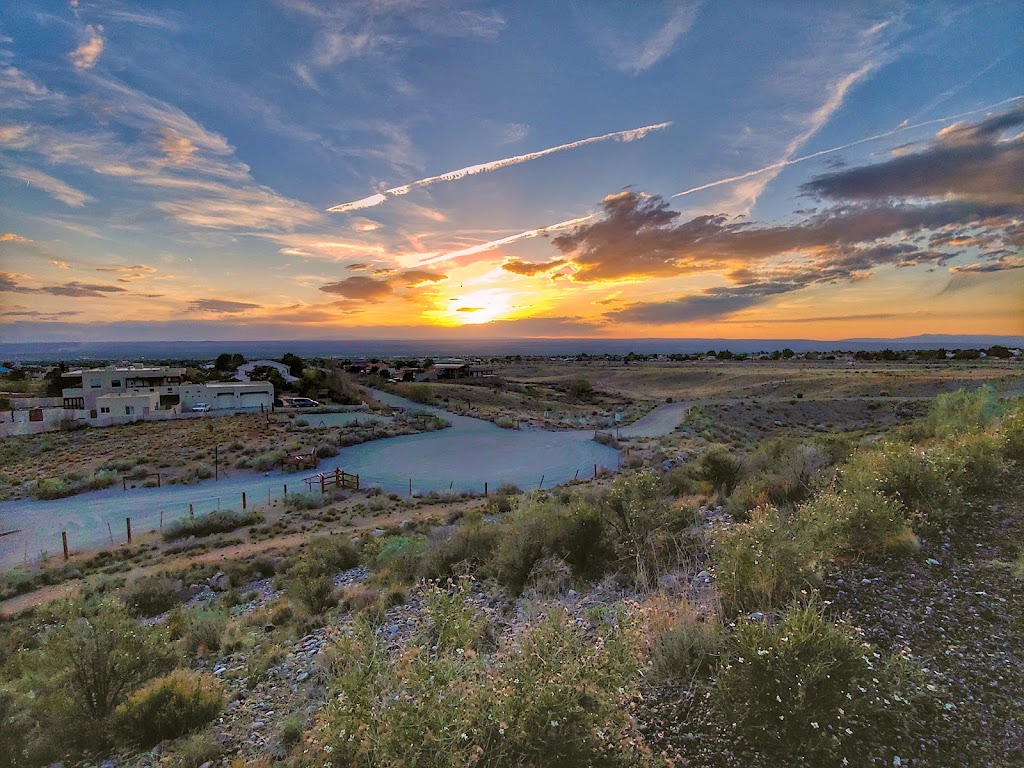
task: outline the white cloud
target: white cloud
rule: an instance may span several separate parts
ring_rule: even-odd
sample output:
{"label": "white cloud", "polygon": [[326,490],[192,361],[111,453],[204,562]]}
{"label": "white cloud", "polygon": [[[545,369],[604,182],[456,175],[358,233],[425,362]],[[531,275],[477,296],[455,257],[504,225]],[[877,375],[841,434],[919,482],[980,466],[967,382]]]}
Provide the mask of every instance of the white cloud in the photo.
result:
{"label": "white cloud", "polygon": [[80,207],[94,199],[93,197],[48,174],[32,169],[22,168],[4,171],[9,177],[22,181],[31,186],[37,187],[45,192],[55,199],[71,207]]}
{"label": "white cloud", "polygon": [[[694,26],[701,2],[675,2],[664,19],[661,4],[635,5],[629,7],[638,24],[647,20],[642,18],[645,11],[655,13],[661,16],[653,33],[640,36],[623,29],[621,19],[616,17],[602,18],[595,12],[599,7],[588,3],[583,8],[580,20],[584,28],[605,57],[619,71],[635,76],[647,70],[672,53],[677,43]],[[614,3],[610,8],[621,10]]]}
{"label": "white cloud", "polygon": [[404,195],[416,188],[424,187],[440,182],[454,181],[470,176],[493,171],[541,158],[555,153],[609,140],[628,142],[644,138],[651,132],[662,130],[671,126],[671,121],[633,129],[605,134],[578,140],[539,151],[464,167],[438,175],[425,178],[378,193],[359,200],[352,201],[329,208],[329,212],[348,212],[376,206],[395,196]]}
{"label": "white cloud", "polygon": [[104,30],[101,25],[87,25],[85,29],[86,38],[84,42],[69,55],[76,68],[84,70],[91,69],[96,63],[104,48],[104,40],[100,33]]}

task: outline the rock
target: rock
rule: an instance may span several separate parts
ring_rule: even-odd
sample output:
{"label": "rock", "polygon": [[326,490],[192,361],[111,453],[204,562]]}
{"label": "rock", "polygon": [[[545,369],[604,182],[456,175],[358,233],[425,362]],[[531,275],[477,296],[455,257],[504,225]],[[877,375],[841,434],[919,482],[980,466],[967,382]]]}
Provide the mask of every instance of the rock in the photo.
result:
{"label": "rock", "polygon": [[230,577],[222,572],[219,572],[207,582],[211,589],[222,592],[230,590],[232,585]]}
{"label": "rock", "polygon": [[926,560],[926,564],[932,566],[939,566],[941,562],[933,558],[929,558]]}
{"label": "rock", "polygon": [[208,761],[204,763],[198,768],[212,768],[213,763],[211,762],[213,761]]}
{"label": "rock", "polygon": [[755,611],[748,615],[748,619],[752,621],[762,621],[764,618],[764,614],[759,611]]}
{"label": "rock", "polygon": [[385,535],[385,531],[382,529],[377,528],[372,531],[372,536],[377,537],[381,537]]}
{"label": "rock", "polygon": [[301,683],[308,679],[310,675],[307,671],[301,671],[296,677],[296,682]]}
{"label": "rock", "polygon": [[680,584],[680,580],[677,574],[665,574],[659,578],[659,586],[664,589],[669,590],[674,590],[678,588]]}
{"label": "rock", "polygon": [[569,589],[565,596],[570,600],[575,600],[579,597],[579,593],[573,589]]}
{"label": "rock", "polygon": [[694,582],[700,582],[704,584],[710,584],[712,580],[711,574],[707,570],[703,570],[698,573],[694,579]]}
{"label": "rock", "polygon": [[264,626],[264,631],[270,633],[268,632],[272,632],[275,628],[275,625],[273,623],[269,623]]}

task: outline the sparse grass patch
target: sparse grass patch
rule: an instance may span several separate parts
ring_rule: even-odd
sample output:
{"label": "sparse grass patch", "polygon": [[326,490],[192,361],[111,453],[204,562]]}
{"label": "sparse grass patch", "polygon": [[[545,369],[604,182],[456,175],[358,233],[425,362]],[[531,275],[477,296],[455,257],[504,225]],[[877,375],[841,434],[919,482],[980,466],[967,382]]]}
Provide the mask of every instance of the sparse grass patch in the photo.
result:
{"label": "sparse grass patch", "polygon": [[133,693],[114,712],[111,725],[123,742],[147,748],[167,739],[174,739],[199,729],[214,718],[223,707],[224,699],[221,684],[212,676],[185,670],[178,670],[166,676],[157,678]]}
{"label": "sparse grass patch", "polygon": [[193,519],[187,518],[181,518],[173,522],[165,528],[163,535],[164,541],[171,541],[191,537],[202,537],[233,530],[242,527],[262,522],[263,517],[253,511],[238,511],[224,510],[210,513]]}

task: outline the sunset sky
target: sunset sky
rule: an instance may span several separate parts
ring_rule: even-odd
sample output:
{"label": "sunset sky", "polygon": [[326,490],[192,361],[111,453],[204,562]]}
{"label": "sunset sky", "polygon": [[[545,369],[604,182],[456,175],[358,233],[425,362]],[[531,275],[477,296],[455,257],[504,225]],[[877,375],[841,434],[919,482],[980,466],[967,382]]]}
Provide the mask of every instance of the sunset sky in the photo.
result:
{"label": "sunset sky", "polygon": [[893,337],[924,333],[1024,334],[1024,3],[864,2],[533,2],[493,3],[396,0],[237,2],[19,2],[0,13],[0,338],[8,341],[172,339],[626,337],[814,338]]}

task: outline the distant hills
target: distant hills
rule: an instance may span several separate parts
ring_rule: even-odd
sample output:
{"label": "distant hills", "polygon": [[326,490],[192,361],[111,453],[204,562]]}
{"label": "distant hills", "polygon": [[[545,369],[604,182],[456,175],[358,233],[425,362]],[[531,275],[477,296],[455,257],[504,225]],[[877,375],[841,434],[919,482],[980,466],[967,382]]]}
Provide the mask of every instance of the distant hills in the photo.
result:
{"label": "distant hills", "polygon": [[681,339],[658,338],[632,339],[559,338],[543,339],[374,340],[370,339],[234,341],[176,341],[0,342],[0,361],[41,362],[84,360],[212,360],[221,352],[238,352],[250,359],[278,358],[289,351],[303,357],[455,357],[505,355],[524,355],[629,354],[688,354],[727,349],[735,353],[769,352],[788,348],[798,353],[813,351],[854,351],[926,349],[985,349],[997,344],[1012,348],[1024,348],[1024,336],[970,335],[943,335],[926,334],[897,338],[855,338],[829,341],[802,339],[723,339],[719,338]]}

